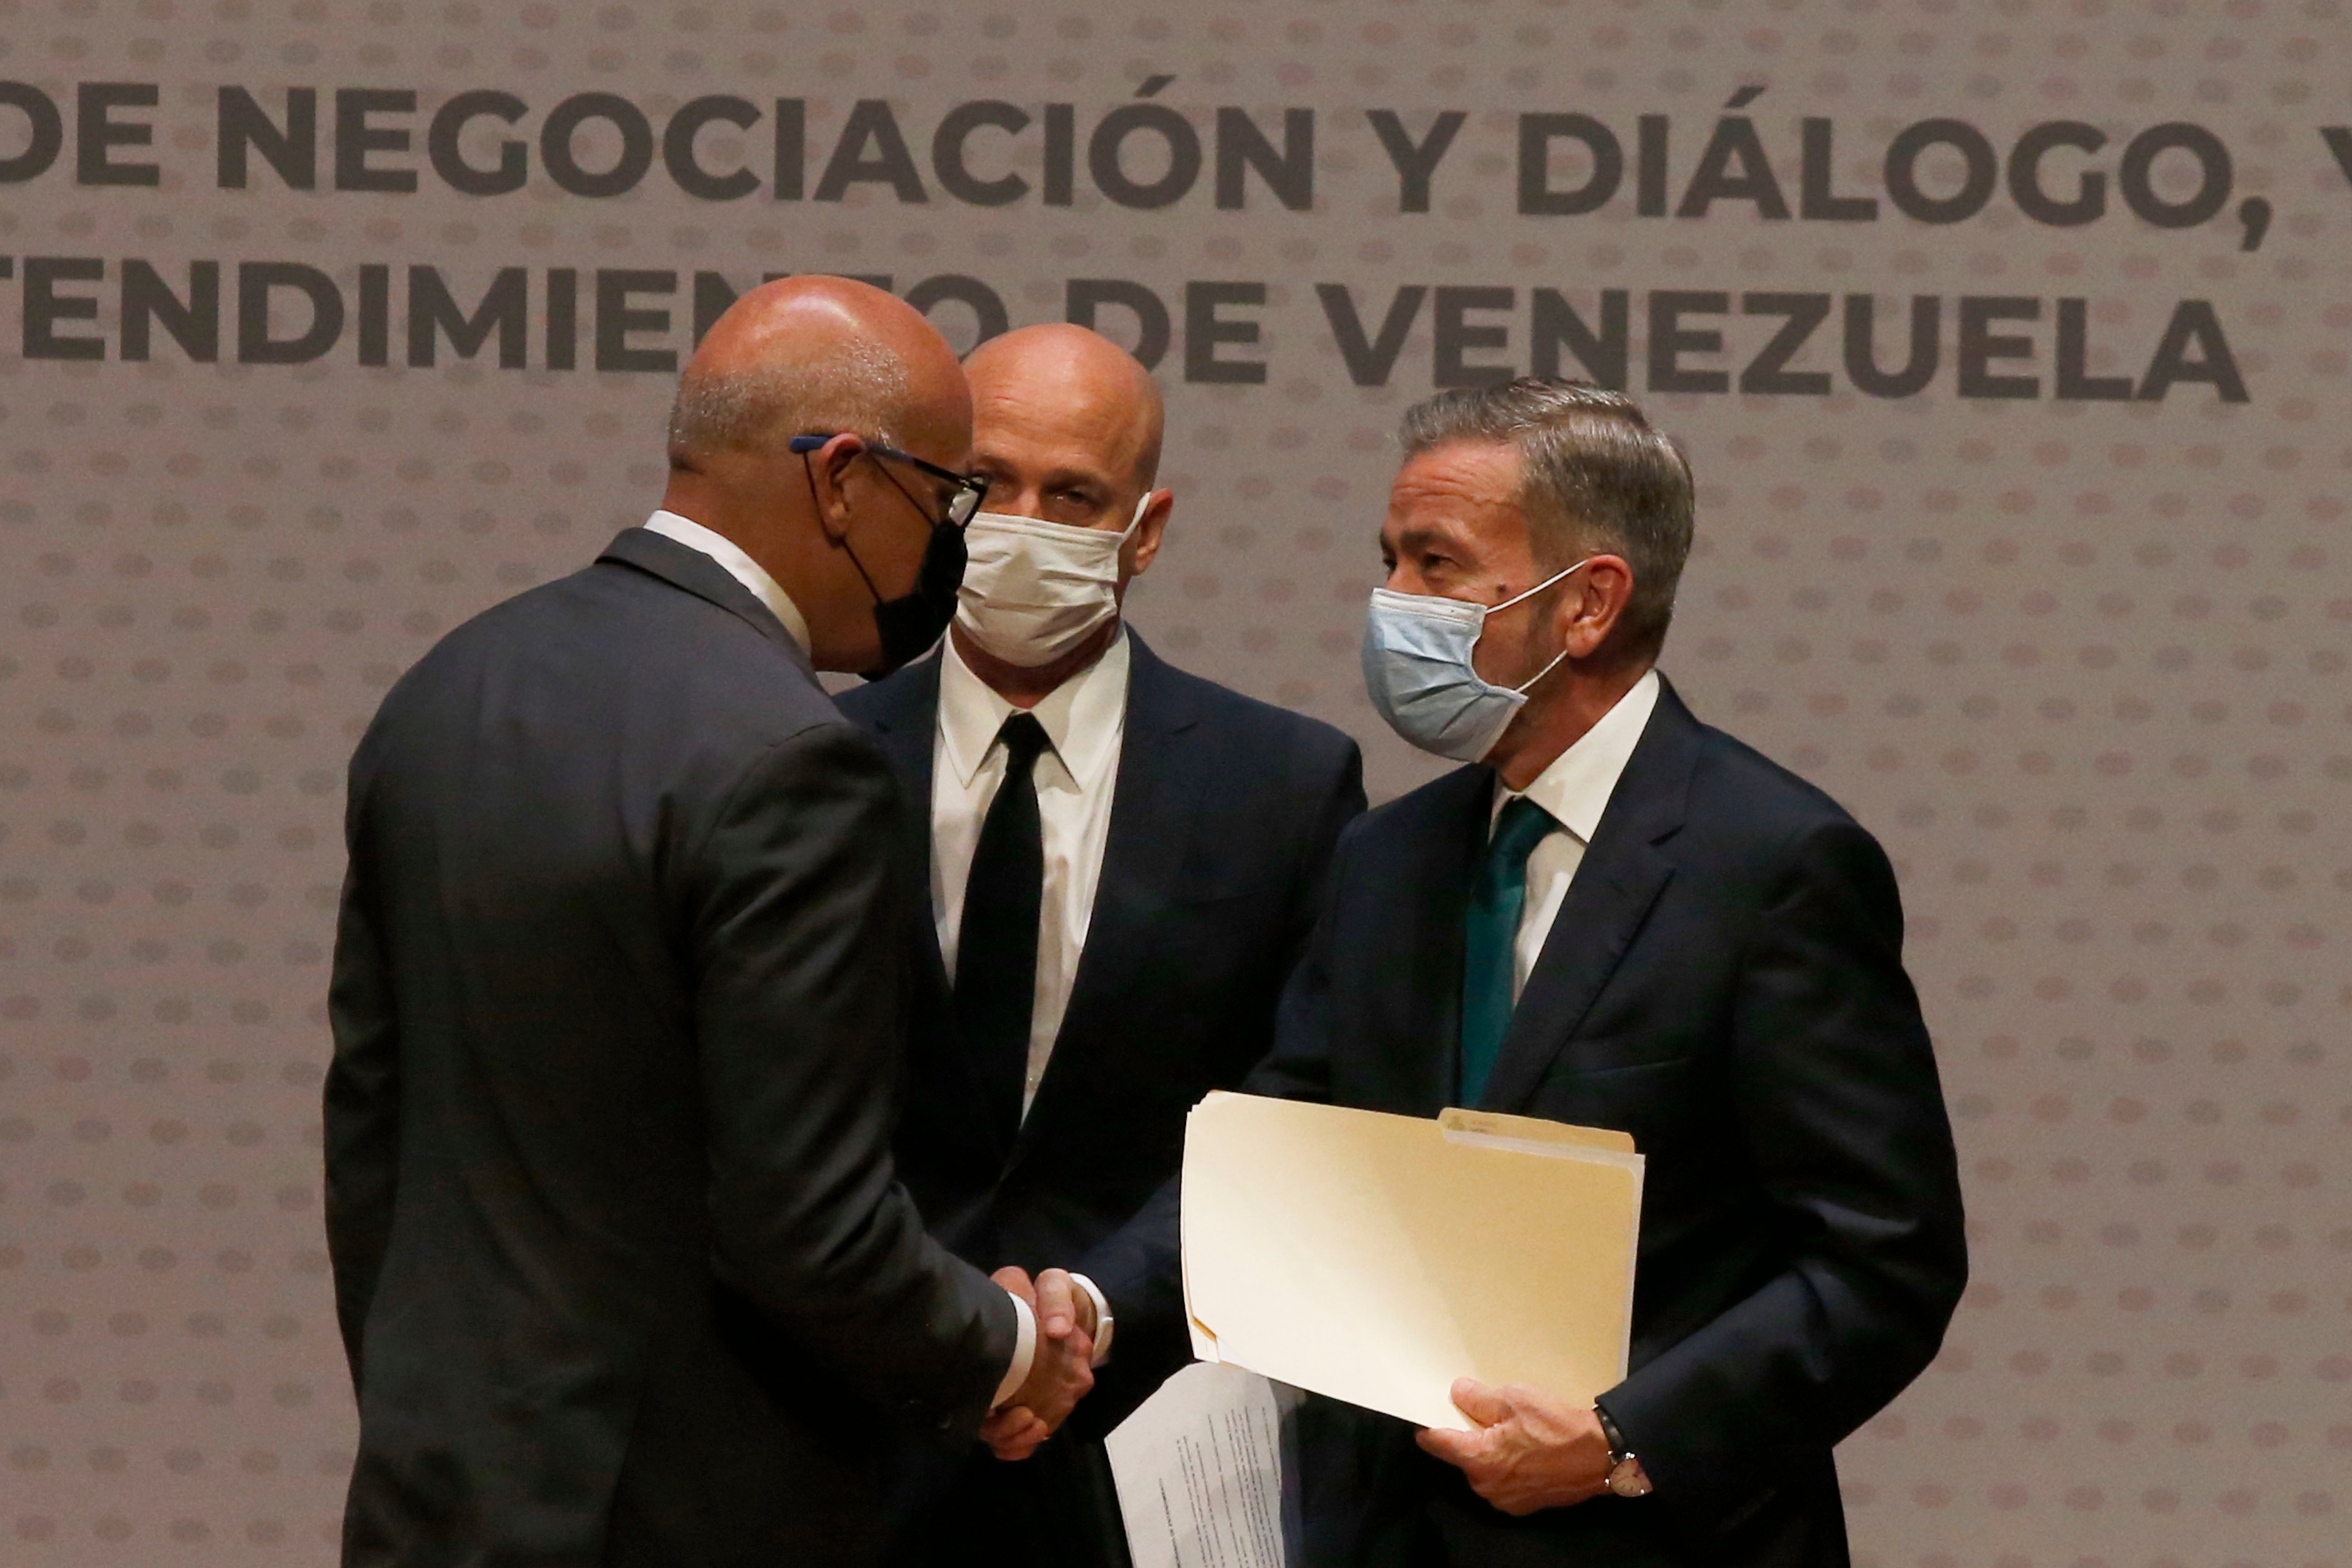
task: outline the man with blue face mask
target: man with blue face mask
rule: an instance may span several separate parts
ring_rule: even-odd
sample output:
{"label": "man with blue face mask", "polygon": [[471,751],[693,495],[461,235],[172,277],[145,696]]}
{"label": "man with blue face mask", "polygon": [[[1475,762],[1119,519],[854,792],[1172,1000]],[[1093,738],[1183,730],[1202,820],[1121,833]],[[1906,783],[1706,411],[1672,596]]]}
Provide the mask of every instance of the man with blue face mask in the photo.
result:
{"label": "man with blue face mask", "polygon": [[1692,481],[1684,458],[1623,395],[1579,384],[1532,380],[1443,394],[1410,410],[1381,545],[1389,577],[1371,603],[1362,661],[1374,704],[1408,741],[1469,764],[1361,817],[1342,839],[1318,931],[1286,999],[1281,1039],[1249,1089],[1424,1118],[1454,1104],[1627,1131],[1648,1159],[1628,1377],[1582,1407],[1541,1389],[1455,1384],[1469,1432],[1432,1432],[1323,1399],[1301,1412],[1308,1564],[1842,1568],[1848,1557],[1832,1447],[1904,1388],[1934,1354],[1966,1277],[1955,1155],[1927,1036],[1901,961],[1901,911],[1891,868],[1874,840],[1823,794],[1695,717],[1655,668],[1693,531]]}
{"label": "man with blue face mask", "polygon": [[[930,903],[913,938],[915,1028],[898,1162],[932,1233],[969,1261],[1071,1270],[1097,1305],[1097,1384],[1066,1430],[1024,1465],[1002,1465],[982,1447],[942,1458],[909,1450],[900,1467],[893,1562],[912,1564],[1042,1561],[1080,1568],[1123,1563],[1123,1539],[1098,1436],[1189,1357],[1179,1292],[1131,1279],[1116,1233],[1177,1171],[1186,1111],[1209,1089],[1234,1087],[1271,1046],[1280,990],[1307,941],[1338,834],[1363,805],[1358,748],[1331,727],[1244,698],[1168,666],[1123,619],[1129,585],[1157,559],[1175,498],[1157,482],[1162,402],[1144,367],[1107,339],[1077,326],[1045,324],[999,336],[971,355],[974,473],[989,481],[986,506],[964,531],[968,558],[955,620],[937,657],[842,698],[842,709],[878,740],[910,797],[908,859],[926,876]],[[999,1452],[1021,1436],[991,1426]]]}

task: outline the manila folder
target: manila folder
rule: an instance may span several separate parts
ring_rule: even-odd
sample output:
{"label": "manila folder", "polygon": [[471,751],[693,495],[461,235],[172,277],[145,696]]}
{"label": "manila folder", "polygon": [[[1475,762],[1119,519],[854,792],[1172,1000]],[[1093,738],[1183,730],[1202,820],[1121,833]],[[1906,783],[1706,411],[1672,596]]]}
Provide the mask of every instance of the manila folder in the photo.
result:
{"label": "manila folder", "polygon": [[1202,1356],[1424,1426],[1466,1428],[1449,1394],[1455,1378],[1532,1385],[1581,1406],[1622,1380],[1626,1368],[1643,1161],[1622,1134],[1458,1110],[1433,1121],[1218,1091],[1190,1112],[1181,1176],[1183,1279],[1196,1348]]}

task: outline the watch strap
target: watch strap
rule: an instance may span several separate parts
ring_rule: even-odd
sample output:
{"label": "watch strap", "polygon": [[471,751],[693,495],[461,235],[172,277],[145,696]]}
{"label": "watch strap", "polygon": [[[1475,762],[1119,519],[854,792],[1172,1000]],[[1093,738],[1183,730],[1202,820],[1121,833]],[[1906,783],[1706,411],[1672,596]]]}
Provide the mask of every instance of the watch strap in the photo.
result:
{"label": "watch strap", "polygon": [[1618,1498],[1632,1499],[1648,1496],[1654,1488],[1622,1433],[1606,1411],[1596,1403],[1592,1409],[1610,1450],[1611,1469],[1604,1480],[1605,1490]]}
{"label": "watch strap", "polygon": [[1622,1433],[1605,1408],[1596,1404],[1592,1409],[1609,1447],[1613,1463],[1620,1462],[1628,1456],[1630,1449]]}

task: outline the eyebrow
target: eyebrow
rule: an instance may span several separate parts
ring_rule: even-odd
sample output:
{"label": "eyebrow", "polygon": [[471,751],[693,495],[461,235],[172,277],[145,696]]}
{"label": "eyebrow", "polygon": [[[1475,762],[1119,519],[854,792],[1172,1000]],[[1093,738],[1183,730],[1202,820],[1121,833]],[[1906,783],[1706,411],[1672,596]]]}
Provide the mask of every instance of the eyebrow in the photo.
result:
{"label": "eyebrow", "polygon": [[[1118,485],[1108,473],[1058,465],[1045,468],[1037,482],[1040,492],[1074,488],[1083,488],[1109,494],[1117,494]],[[1005,454],[981,452],[974,457],[974,469],[1013,473],[1020,471],[1024,466]]]}
{"label": "eyebrow", "polygon": [[[1400,551],[1411,551],[1426,545],[1433,542],[1450,543],[1452,538],[1445,530],[1427,524],[1411,526],[1397,534],[1394,548]],[[1385,528],[1382,531],[1382,542],[1387,543]]]}
{"label": "eyebrow", "polygon": [[1085,488],[1112,491],[1116,487],[1109,476],[1105,473],[1065,467],[1049,468],[1040,481],[1040,489]]}

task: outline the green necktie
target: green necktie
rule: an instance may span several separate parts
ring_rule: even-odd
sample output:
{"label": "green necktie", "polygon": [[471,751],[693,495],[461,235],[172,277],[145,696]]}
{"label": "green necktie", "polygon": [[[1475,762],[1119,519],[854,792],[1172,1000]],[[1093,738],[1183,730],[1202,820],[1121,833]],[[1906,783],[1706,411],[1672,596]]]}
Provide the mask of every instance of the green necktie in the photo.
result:
{"label": "green necktie", "polygon": [[1461,1106],[1476,1107],[1506,1039],[1514,1009],[1515,948],[1527,897],[1526,867],[1532,849],[1559,825],[1545,810],[1522,796],[1507,803],[1498,817],[1474,888],[1466,917],[1461,1037]]}

